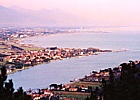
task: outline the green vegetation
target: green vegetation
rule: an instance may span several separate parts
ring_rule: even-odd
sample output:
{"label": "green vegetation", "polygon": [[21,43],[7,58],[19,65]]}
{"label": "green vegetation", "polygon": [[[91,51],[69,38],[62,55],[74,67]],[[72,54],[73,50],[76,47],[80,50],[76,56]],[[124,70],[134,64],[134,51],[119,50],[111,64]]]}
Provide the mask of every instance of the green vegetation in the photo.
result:
{"label": "green vegetation", "polygon": [[63,97],[70,99],[74,99],[72,98],[79,100],[84,100],[87,96],[88,95],[76,94],[64,94],[60,96]]}
{"label": "green vegetation", "polygon": [[110,78],[110,83],[109,81],[106,85],[105,83],[103,87],[104,91],[104,99],[107,100],[113,100],[111,99],[116,100],[138,100],[139,97],[140,99],[140,94],[139,96],[140,92],[140,69],[136,67],[137,66],[133,63],[135,62],[129,62],[128,64],[126,63],[121,64],[122,68],[122,73],[120,77],[120,80],[118,81],[115,79],[113,74],[109,74],[111,75],[109,76],[113,78]]}
{"label": "green vegetation", "polygon": [[88,88],[88,86],[94,87],[98,87],[102,84],[98,82],[75,82],[74,85],[79,86],[83,86],[87,88]]}
{"label": "green vegetation", "polygon": [[[25,50],[43,50],[43,48],[34,46],[32,45],[28,46],[27,44],[27,46],[20,44],[14,43],[13,41],[11,42],[7,42],[7,43],[0,41],[0,53],[5,52],[15,52],[15,51],[24,49]],[[13,48],[13,46],[14,46],[14,47]],[[15,47],[17,48],[14,48]]]}
{"label": "green vegetation", "polygon": [[43,48],[35,47],[24,47],[20,46],[26,51],[27,50],[31,51],[32,50],[43,50]]}
{"label": "green vegetation", "polygon": [[[57,93],[60,94],[60,97],[74,100],[84,100],[84,99],[89,97],[91,93],[88,91],[82,91],[84,92],[79,91],[81,92],[75,91],[76,92],[72,91],[74,92],[66,91],[53,91],[56,95]],[[82,82],[78,81],[80,82],[74,82],[73,85],[78,87],[81,86],[86,88],[90,88],[91,90],[92,91],[99,88],[101,85],[101,83],[97,82]]]}
{"label": "green vegetation", "polygon": [[23,90],[21,86],[15,93],[14,91],[12,79],[10,79],[7,83],[6,81],[7,77],[6,72],[6,67],[5,66],[1,66],[0,79],[0,100],[31,100],[31,97],[26,94]]}
{"label": "green vegetation", "polygon": [[58,92],[62,98],[73,99],[79,100],[83,100],[88,96],[90,96],[90,93],[80,92],[74,92],[60,91],[52,91],[57,94]]}
{"label": "green vegetation", "polygon": [[89,98],[87,96],[86,100],[97,100],[97,95],[99,98],[99,96],[101,97],[100,100],[138,100],[139,97],[140,99],[140,72],[140,68],[138,68],[134,62],[130,61],[129,63],[124,63],[120,65],[122,67],[121,74],[122,75],[116,77],[111,69],[109,72],[110,76],[110,79],[108,81],[104,80],[103,79],[102,86],[102,91],[103,89],[102,94],[97,94],[97,93],[95,90],[93,94],[92,92],[91,95]]}

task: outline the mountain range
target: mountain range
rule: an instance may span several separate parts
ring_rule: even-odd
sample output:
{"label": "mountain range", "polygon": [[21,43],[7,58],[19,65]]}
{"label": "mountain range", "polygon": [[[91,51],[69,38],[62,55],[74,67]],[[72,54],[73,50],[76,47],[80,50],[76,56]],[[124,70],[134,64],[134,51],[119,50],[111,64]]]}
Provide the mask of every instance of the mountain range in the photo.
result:
{"label": "mountain range", "polygon": [[8,24],[25,25],[37,25],[54,26],[75,26],[82,25],[83,21],[83,20],[79,18],[79,17],[72,14],[66,12],[62,10],[58,9],[49,10],[43,9],[36,11],[28,10],[20,8],[16,6],[9,7],[9,8],[2,6],[0,6],[0,24]]}

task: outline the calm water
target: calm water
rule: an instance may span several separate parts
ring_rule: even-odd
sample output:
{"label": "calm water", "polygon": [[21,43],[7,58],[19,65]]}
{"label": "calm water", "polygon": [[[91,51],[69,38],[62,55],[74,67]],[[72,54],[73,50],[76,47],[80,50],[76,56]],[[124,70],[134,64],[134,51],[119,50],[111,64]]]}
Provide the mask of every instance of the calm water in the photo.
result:
{"label": "calm water", "polygon": [[140,32],[116,32],[112,33],[83,33],[63,34],[58,34],[45,37],[46,36],[39,36],[31,38],[26,39],[22,42],[25,43],[30,43],[34,44],[38,46],[45,47],[55,46],[60,47],[65,47],[78,48],[82,48],[95,47],[103,49],[115,49],[126,48],[132,50],[140,50],[140,43],[139,45],[140,39]]}
{"label": "calm water", "polygon": [[89,74],[92,70],[96,70],[98,71],[101,69],[105,68],[118,66],[119,64],[123,62],[127,62],[130,60],[139,60],[140,58],[140,54],[139,56],[140,50],[140,32],[136,32],[132,31],[134,32],[123,32],[103,33],[85,33],[79,34],[81,33],[73,34],[62,34],[47,36],[48,37],[43,36],[30,38],[24,40],[23,43],[30,43],[35,44],[38,46],[46,47],[53,46],[61,47],[82,48],[95,47],[103,49],[118,49],[125,48],[130,50],[126,52],[109,53],[105,53],[97,55],[90,56],[78,58],[72,58],[63,60],[59,60],[51,62],[46,64],[42,64],[32,68],[19,72],[9,75],[8,78],[10,79],[12,78],[14,82],[15,88],[21,87],[22,85],[24,89],[35,88],[43,88],[47,87],[52,83],[67,83],[71,80],[75,79],[76,78],[84,77],[84,75]]}

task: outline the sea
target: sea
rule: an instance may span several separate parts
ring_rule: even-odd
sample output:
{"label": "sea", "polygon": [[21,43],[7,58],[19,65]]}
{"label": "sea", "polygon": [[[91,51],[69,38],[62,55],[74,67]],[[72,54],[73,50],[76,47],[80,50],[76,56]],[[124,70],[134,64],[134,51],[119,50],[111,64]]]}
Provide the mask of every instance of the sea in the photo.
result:
{"label": "sea", "polygon": [[37,46],[46,48],[49,47],[68,48],[86,48],[91,47],[103,49],[116,50],[128,50],[124,52],[111,52],[101,53],[97,55],[94,55],[82,57],[78,57],[61,60],[57,60],[35,66],[31,68],[21,71],[8,75],[8,79],[12,79],[14,84],[14,88],[17,89],[22,86],[24,90],[32,89],[45,88],[49,88],[49,85],[54,83],[59,84],[65,84],[70,82],[70,80],[75,80],[81,78],[82,78],[86,75],[90,75],[92,71],[100,71],[101,69],[117,67],[118,66],[122,63],[126,62],[138,60],[140,60],[140,31],[138,30],[112,30],[114,31],[96,32],[75,33],[55,34],[53,34],[45,36],[41,36],[26,38],[22,41],[22,43],[27,44],[33,44]]}

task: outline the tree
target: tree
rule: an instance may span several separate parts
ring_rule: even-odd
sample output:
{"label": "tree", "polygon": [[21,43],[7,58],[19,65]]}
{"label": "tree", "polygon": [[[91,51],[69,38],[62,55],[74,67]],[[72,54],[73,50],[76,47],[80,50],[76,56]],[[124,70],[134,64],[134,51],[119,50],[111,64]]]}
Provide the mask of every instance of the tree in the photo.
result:
{"label": "tree", "polygon": [[7,78],[6,71],[6,67],[5,66],[1,66],[1,70],[0,79],[0,99],[5,100],[10,100],[11,97],[12,99],[12,94],[14,90],[13,88],[13,84],[12,80],[9,80],[9,82],[5,82]]}
{"label": "tree", "polygon": [[[140,97],[140,72],[140,68],[136,67],[136,65],[133,61],[129,61],[129,63],[124,63],[119,65],[121,66],[121,71],[120,80],[117,80],[115,79],[113,71],[110,68],[109,71],[109,75],[110,79],[108,80],[103,79],[102,82],[103,95],[104,99],[102,100],[138,100]],[[96,95],[97,88],[94,94],[91,93],[91,96],[86,98],[86,100],[93,100],[97,100],[97,98],[95,99],[95,98],[93,99],[95,93]],[[101,98],[100,98],[101,100],[103,99]]]}
{"label": "tree", "polygon": [[90,97],[87,96],[85,99],[86,100],[97,100],[97,97],[95,93],[94,94],[95,90],[94,92],[92,90]]}
{"label": "tree", "polygon": [[14,93],[14,100],[31,100],[31,97],[26,94],[27,93],[23,91],[22,87],[21,87],[17,90],[18,91]]}
{"label": "tree", "polygon": [[6,71],[6,67],[3,65],[1,65],[0,72],[1,70],[0,77],[0,100],[31,100],[31,97],[26,94],[23,90],[24,89],[20,88],[16,91],[18,92],[14,92],[13,83],[11,78],[8,82],[6,82],[7,76]]}
{"label": "tree", "polygon": [[[124,63],[120,65],[122,68],[120,79],[121,80],[115,81],[115,80],[113,76],[110,76],[110,80],[108,81],[106,85],[103,85],[104,93],[104,100],[138,100],[139,97],[140,99],[139,93],[140,95],[140,80],[134,77],[137,73],[140,73],[140,71],[136,66],[134,63],[135,62],[130,61],[132,62],[126,63]],[[110,75],[113,75],[111,71]]]}

